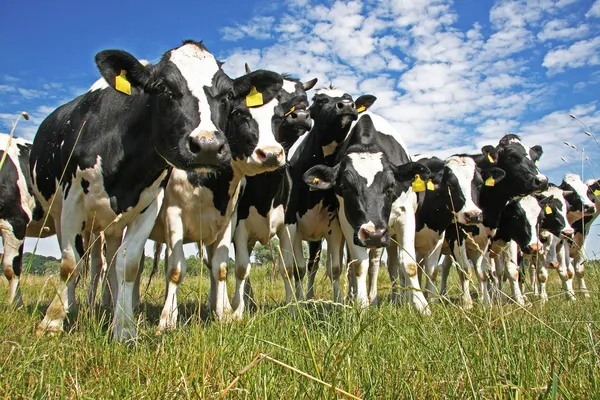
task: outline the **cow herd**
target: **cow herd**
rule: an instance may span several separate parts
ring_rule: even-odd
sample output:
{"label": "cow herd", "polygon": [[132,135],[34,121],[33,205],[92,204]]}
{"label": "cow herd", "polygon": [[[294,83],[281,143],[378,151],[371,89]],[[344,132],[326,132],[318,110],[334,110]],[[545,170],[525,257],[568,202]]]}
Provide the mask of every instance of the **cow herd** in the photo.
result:
{"label": "cow herd", "polygon": [[[583,182],[577,175],[567,174],[560,185],[552,185],[536,166],[542,154],[541,146],[526,147],[517,135],[507,134],[495,145],[484,146],[478,154],[457,154],[443,160],[433,157],[413,161],[400,135],[384,118],[368,111],[377,99],[370,94],[355,98],[334,87],[317,89],[310,103],[306,92],[315,86],[317,79],[304,82],[272,71],[254,70],[232,80],[201,42],[188,41],[165,53],[154,66],[118,49],[99,52],[95,60],[102,77],[87,92],[55,110],[41,123],[33,143],[1,136],[0,147],[8,154],[0,172],[0,226],[4,245],[3,270],[9,282],[9,301],[16,306],[23,304],[19,288],[24,238],[57,234],[61,250],[60,285],[36,333],[58,333],[75,305],[75,289],[85,255],[91,254],[90,285],[87,301],[95,305],[98,284],[104,285],[102,303],[113,309],[111,330],[115,339],[123,341],[137,336],[134,311],[139,302],[139,284],[144,246],[148,238],[165,247],[166,293],[158,330],[174,329],[177,323],[177,291],[187,272],[183,244],[196,243],[204,248],[211,281],[209,304],[215,318],[241,318],[252,295],[250,280],[251,253],[256,241],[265,244],[277,234],[280,244],[276,256],[285,285],[287,302],[313,297],[322,241],[327,241],[327,274],[332,282],[334,302],[343,302],[340,279],[348,275],[348,300],[363,308],[377,301],[377,277],[382,251],[386,250],[393,300],[398,300],[402,285],[408,301],[422,314],[430,314],[429,303],[444,294],[449,270],[455,264],[462,286],[462,306],[472,307],[468,273],[474,269],[481,303],[488,305],[508,278],[514,302],[525,304],[518,276],[525,271],[519,264],[528,258],[530,282],[545,302],[548,268],[558,269],[567,297],[575,299],[573,280],[585,295],[582,246],[592,220],[598,215],[600,181]],[[234,243],[236,288],[231,303],[226,284],[230,244]],[[442,281],[438,291],[436,274],[441,263]],[[303,252],[303,241],[309,241],[308,261]],[[303,282],[308,271],[307,292]]]}

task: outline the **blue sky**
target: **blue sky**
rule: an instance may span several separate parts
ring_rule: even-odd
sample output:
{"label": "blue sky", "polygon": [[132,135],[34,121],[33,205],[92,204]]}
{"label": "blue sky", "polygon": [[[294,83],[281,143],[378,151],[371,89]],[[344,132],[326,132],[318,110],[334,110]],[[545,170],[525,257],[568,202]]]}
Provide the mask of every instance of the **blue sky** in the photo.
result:
{"label": "blue sky", "polygon": [[[600,0],[495,0],[432,0],[324,1],[292,0],[275,4],[267,1],[244,2],[225,0],[217,2],[180,2],[176,6],[154,1],[136,2],[63,2],[59,5],[39,1],[26,5],[4,5],[0,26],[0,45],[4,54],[0,69],[0,131],[8,132],[16,114],[28,110],[33,120],[20,123],[16,134],[31,140],[40,122],[51,110],[85,91],[99,76],[92,58],[100,50],[110,48],[126,49],[140,59],[158,60],[163,52],[178,45],[182,39],[203,39],[209,50],[226,63],[225,70],[232,76],[242,75],[244,61],[256,68],[292,73],[306,80],[318,77],[321,85],[332,83],[352,94],[372,93],[379,98],[372,110],[385,116],[403,135],[412,153],[442,155],[475,150],[485,144],[494,144],[505,132],[519,133],[528,145],[541,144],[545,151],[539,168],[557,183],[567,171],[581,173],[580,148],[584,148],[591,161],[585,161],[584,178],[600,177],[600,149],[568,113],[576,114],[593,132],[600,127],[600,112],[597,94],[600,88]],[[600,252],[597,227],[591,236],[588,251]],[[57,254],[50,243],[40,251]],[[562,144],[565,140],[577,147],[577,151]]]}

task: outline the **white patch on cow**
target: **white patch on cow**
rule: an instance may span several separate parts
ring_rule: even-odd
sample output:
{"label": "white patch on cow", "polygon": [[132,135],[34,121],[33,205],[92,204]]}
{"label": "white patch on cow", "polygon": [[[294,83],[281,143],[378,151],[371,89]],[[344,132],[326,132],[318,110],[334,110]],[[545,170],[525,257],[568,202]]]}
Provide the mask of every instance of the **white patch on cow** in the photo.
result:
{"label": "white patch on cow", "polygon": [[313,241],[320,240],[328,235],[328,234],[331,229],[330,222],[336,213],[328,211],[328,208],[323,206],[323,201],[321,201],[303,215],[297,214],[298,225],[297,226],[298,232],[303,240]]}
{"label": "white patch on cow", "polygon": [[359,239],[363,241],[363,242],[367,240],[368,238],[365,233],[365,232],[369,232],[374,233],[376,230],[375,224],[371,221],[369,221],[366,223],[361,225],[359,229],[358,235]]}
{"label": "white patch on cow", "polygon": [[335,152],[339,143],[336,142],[338,141],[334,141],[329,144],[322,147],[323,156],[327,157]]}
{"label": "white patch on cow", "polygon": [[[309,135],[308,136],[309,131],[307,133],[299,137],[299,138],[290,149],[288,152],[288,159],[291,159],[294,155],[298,149],[306,139]],[[314,122],[312,126],[314,127]]]}
{"label": "white patch on cow", "polygon": [[523,149],[524,153],[525,151],[526,157],[527,159],[531,160],[531,157],[529,152],[530,148],[524,145],[521,140],[520,140],[516,138],[511,138],[509,141],[509,143],[514,143],[520,145]]}
{"label": "white patch on cow", "polygon": [[109,86],[105,79],[104,78],[100,78],[89,88],[88,92],[92,92],[98,90],[102,90],[108,88]]}
{"label": "white patch on cow", "polygon": [[525,214],[525,218],[526,222],[529,226],[531,231],[531,236],[530,241],[527,245],[537,244],[539,241],[537,233],[537,227],[539,214],[543,211],[539,204],[536,198],[530,195],[522,198],[518,200],[519,205],[523,210]]}
{"label": "white patch on cow", "polygon": [[476,211],[481,212],[481,209],[473,203],[472,196],[471,185],[474,178],[476,165],[473,159],[469,157],[452,156],[446,160],[445,164],[451,171],[458,180],[459,188],[465,200],[464,206],[456,213],[458,222],[465,224],[468,222],[464,213]]}
{"label": "white patch on cow", "polygon": [[[245,228],[250,242],[253,243],[258,240],[261,244],[267,244],[270,239],[275,235],[277,231],[284,223],[284,208],[282,204],[274,208],[271,205],[270,209],[266,217],[262,216],[257,210],[255,206],[250,206],[248,216],[245,222]],[[240,243],[239,246],[246,245]]]}
{"label": "white patch on cow", "polygon": [[201,49],[197,46],[193,44],[187,44],[171,51],[170,61],[174,63],[180,71],[183,77],[186,81],[187,85],[193,96],[197,98],[199,103],[200,122],[199,126],[194,129],[192,133],[209,132],[213,132],[218,130],[212,121],[210,107],[204,89],[205,86],[212,87],[212,80],[214,76],[218,71],[219,67],[214,57],[210,52]]}
{"label": "white patch on cow", "polygon": [[252,117],[258,123],[258,142],[251,156],[247,160],[247,165],[243,168],[244,174],[249,176],[272,170],[285,165],[285,156],[280,157],[277,165],[264,166],[257,156],[257,149],[269,153],[283,154],[284,150],[280,143],[277,142],[273,131],[272,118],[275,113],[275,108],[279,105],[279,101],[274,98],[269,102],[259,107],[248,108]]}
{"label": "white patch on cow", "polygon": [[296,89],[296,82],[291,80],[285,79],[283,81],[283,90],[291,94],[295,93]]}
{"label": "white patch on cow", "polygon": [[343,95],[347,94],[343,91],[339,89],[331,88],[323,88],[316,90],[316,94],[324,94],[328,96],[333,98],[345,96]]}
{"label": "white patch on cow", "polygon": [[589,188],[581,179],[579,175],[569,173],[565,175],[563,181],[571,186],[577,195],[581,200],[584,206],[592,206],[595,204],[588,198],[587,193]]}
{"label": "white patch on cow", "polygon": [[376,174],[383,171],[382,152],[376,153],[352,153],[348,154],[353,167],[360,176],[366,179],[367,183],[367,187],[369,187],[373,184]]}
{"label": "white patch on cow", "polygon": [[[373,113],[369,111],[364,112],[359,114],[359,116],[357,120],[353,122],[351,129],[352,130],[358,121],[363,117],[368,115],[371,119],[373,123],[374,128],[379,132],[385,135],[390,136],[404,149],[408,155],[408,149],[400,133],[384,118],[379,115]],[[419,158],[423,158],[423,156],[419,156]]]}

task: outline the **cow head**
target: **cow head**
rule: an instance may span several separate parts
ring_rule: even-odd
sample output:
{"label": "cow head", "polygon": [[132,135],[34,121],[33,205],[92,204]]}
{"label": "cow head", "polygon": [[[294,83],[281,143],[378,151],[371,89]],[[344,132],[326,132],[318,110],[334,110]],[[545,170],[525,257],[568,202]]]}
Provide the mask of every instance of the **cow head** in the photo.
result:
{"label": "cow head", "polygon": [[517,243],[523,252],[527,254],[536,253],[541,253],[544,248],[538,237],[538,224],[542,223],[544,216],[542,209],[537,199],[532,196],[526,196],[519,199],[510,201],[504,210],[502,214],[500,229],[508,233],[511,239]]}
{"label": "cow head", "polygon": [[[279,104],[275,109],[275,113],[272,118],[274,127],[275,139],[282,144],[285,149],[289,150],[299,137],[311,129],[313,121],[308,110],[309,105],[306,91],[312,89],[317,82],[317,77],[304,83],[287,75],[282,75],[283,79],[283,85],[277,97]],[[248,65],[249,64],[245,64],[246,73],[248,74],[252,72]]]}
{"label": "cow head", "polygon": [[561,189],[553,185],[545,191],[535,196],[540,204],[544,218],[540,228],[548,231],[555,236],[560,237],[570,238],[574,235],[574,230],[568,221],[567,215],[568,205],[565,199],[565,192]]}
{"label": "cow head", "polygon": [[568,210],[567,214],[568,218],[571,223],[586,216],[592,215],[597,211],[594,202],[590,200],[588,193],[590,188],[581,179],[577,174],[569,174],[571,173],[565,175],[559,187],[564,191],[566,200],[568,204]]}
{"label": "cow head", "polygon": [[535,164],[539,159],[543,152],[541,146],[535,146],[531,148],[526,147],[518,136],[513,134],[503,136],[497,148],[498,152],[498,157],[497,166],[505,171],[506,175],[502,187],[507,193],[508,197],[524,196],[536,192],[540,192],[546,189],[548,185],[547,177],[541,174],[538,170]]}
{"label": "cow head", "polygon": [[281,144],[276,140],[272,121],[277,109],[280,105],[278,97],[283,85],[283,77],[272,71],[258,70],[233,80],[229,90],[225,92],[218,90],[215,97],[219,98],[218,106],[214,112],[217,116],[219,126],[223,127],[230,145],[233,158],[232,165],[244,175],[251,176],[276,169],[284,165],[286,161],[285,153]]}
{"label": "cow head", "polygon": [[211,114],[211,107],[204,91],[204,86],[210,86],[214,77],[223,74],[218,63],[201,42],[185,41],[181,46],[166,52],[158,64],[145,66],[132,55],[122,50],[106,50],[97,54],[95,58],[97,66],[107,85],[117,90],[117,96],[129,96],[130,102],[125,105],[134,113],[137,108],[149,108],[152,121],[148,139],[153,142],[157,152],[169,164],[181,169],[193,170],[230,164],[231,154],[224,133],[215,126]]}
{"label": "cow head", "polygon": [[[480,223],[483,222],[483,213],[479,206],[479,197],[484,184],[490,185],[490,182],[496,183],[501,181],[506,176],[502,169],[493,167],[482,170],[477,166],[474,157],[460,156],[449,157],[445,162],[442,174],[441,185],[442,195],[450,198],[446,203],[450,205],[455,217],[456,222],[467,225]],[[487,149],[483,150],[485,156],[484,163],[490,163],[487,160]]]}
{"label": "cow head", "polygon": [[310,168],[303,176],[305,182],[312,190],[325,190],[333,188],[340,203],[340,211],[347,222],[342,224],[346,235],[350,234],[346,229],[351,229],[355,245],[372,248],[388,246],[390,237],[388,225],[392,204],[400,195],[398,188],[400,182],[411,182],[417,174],[426,180],[430,169],[413,161],[402,165],[394,165],[390,163],[384,152],[373,140],[375,128],[370,117],[365,114],[357,123],[350,134],[344,153],[339,155],[337,164],[332,167],[320,165]]}
{"label": "cow head", "polygon": [[600,202],[600,179],[596,180],[592,179],[585,182],[588,187],[588,198],[595,203],[598,212],[598,205]]}

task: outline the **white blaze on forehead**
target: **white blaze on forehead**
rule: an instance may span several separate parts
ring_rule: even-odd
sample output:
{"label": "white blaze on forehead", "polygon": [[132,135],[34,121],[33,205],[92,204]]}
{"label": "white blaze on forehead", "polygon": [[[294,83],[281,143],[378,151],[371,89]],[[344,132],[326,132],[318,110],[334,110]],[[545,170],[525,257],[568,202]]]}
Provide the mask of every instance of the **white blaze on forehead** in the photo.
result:
{"label": "white blaze on forehead", "polygon": [[452,156],[446,160],[445,164],[457,179],[460,190],[465,199],[465,203],[462,209],[458,213],[463,213],[469,211],[482,211],[474,203],[472,197],[472,183],[474,178],[476,166],[474,160],[469,157]]}
{"label": "white blaze on forehead", "polygon": [[563,180],[566,183],[570,186],[581,200],[584,206],[585,205],[591,206],[595,204],[588,199],[587,193],[589,188],[581,179],[579,175],[573,174],[566,174]]}
{"label": "white blaze on forehead", "polygon": [[316,91],[316,94],[324,94],[333,98],[339,97],[343,97],[346,93],[344,91],[337,89],[325,88],[321,88]]}
{"label": "white blaze on forehead", "polygon": [[296,82],[291,80],[285,79],[283,81],[283,90],[291,94],[295,93],[296,89]]}
{"label": "white blaze on forehead", "polygon": [[519,205],[523,210],[525,214],[526,223],[530,226],[531,232],[531,239],[528,245],[538,243],[537,232],[537,227],[538,219],[539,215],[542,210],[538,202],[534,197],[529,195],[522,198],[518,200]]}
{"label": "white blaze on forehead", "polygon": [[513,138],[509,140],[509,143],[514,143],[520,145],[525,153],[527,158],[531,160],[531,157],[529,152],[530,148],[525,146],[521,141],[521,140],[514,138]]}
{"label": "white blaze on forehead", "polygon": [[258,123],[258,137],[257,148],[264,146],[276,146],[281,147],[281,145],[277,142],[273,131],[272,118],[275,112],[275,108],[279,105],[279,101],[274,98],[271,101],[259,107],[252,107],[248,109],[252,117]]}
{"label": "white blaze on forehead", "polygon": [[373,184],[376,174],[383,171],[382,155],[381,151],[376,153],[352,153],[348,154],[352,165],[356,172],[367,181],[367,188]]}
{"label": "white blaze on forehead", "polygon": [[207,51],[201,49],[197,46],[193,44],[188,44],[171,51],[170,61],[176,65],[187,83],[187,85],[193,96],[197,98],[199,103],[200,125],[193,131],[218,131],[212,121],[210,108],[204,88],[204,86],[212,86],[212,80],[214,76],[218,71],[219,67],[213,55]]}

